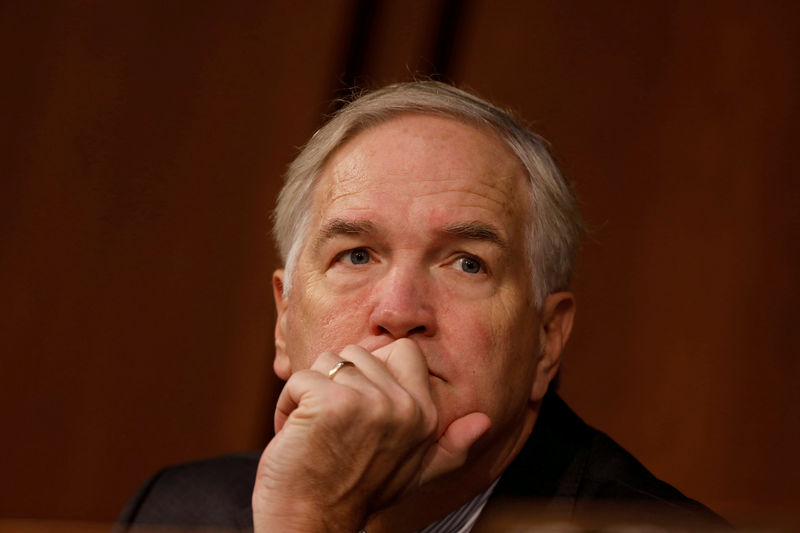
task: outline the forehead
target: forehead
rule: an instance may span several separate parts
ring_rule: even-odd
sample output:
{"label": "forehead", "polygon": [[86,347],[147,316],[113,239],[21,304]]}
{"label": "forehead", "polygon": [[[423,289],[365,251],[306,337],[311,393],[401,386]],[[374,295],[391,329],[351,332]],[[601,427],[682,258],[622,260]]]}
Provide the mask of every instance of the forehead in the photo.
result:
{"label": "forehead", "polygon": [[522,165],[507,145],[489,130],[466,124],[451,118],[407,113],[361,132],[338,149],[324,167],[315,191],[314,210],[320,220],[332,211],[358,217],[361,211],[380,212],[386,206],[419,217],[454,216],[496,219],[496,223],[518,227],[527,213],[528,185]]}

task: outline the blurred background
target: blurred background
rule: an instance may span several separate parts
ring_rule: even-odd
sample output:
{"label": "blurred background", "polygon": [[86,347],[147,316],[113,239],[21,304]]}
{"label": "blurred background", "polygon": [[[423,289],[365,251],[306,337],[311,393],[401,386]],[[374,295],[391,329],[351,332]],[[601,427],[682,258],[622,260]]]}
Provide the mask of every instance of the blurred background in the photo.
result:
{"label": "blurred background", "polygon": [[271,434],[272,404],[280,385],[271,373],[273,319],[270,273],[279,264],[269,234],[269,218],[285,167],[351,85],[369,87],[419,76],[448,80],[519,112],[547,139],[575,187],[590,227],[574,282],[580,313],[562,374],[562,395],[588,422],[608,432],[659,476],[741,526],[797,518],[793,505],[800,500],[800,434],[798,270],[800,176],[797,151],[800,42],[798,3],[787,1],[634,1],[353,0],[293,2],[7,1],[0,2],[0,355],[0,518],[112,521],[137,486],[162,465],[263,446]]}

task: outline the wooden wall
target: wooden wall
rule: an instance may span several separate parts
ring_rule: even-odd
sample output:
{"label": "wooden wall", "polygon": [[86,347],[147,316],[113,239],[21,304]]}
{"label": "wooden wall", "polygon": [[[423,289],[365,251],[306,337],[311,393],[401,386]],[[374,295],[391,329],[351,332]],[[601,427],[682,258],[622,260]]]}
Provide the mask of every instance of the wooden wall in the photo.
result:
{"label": "wooden wall", "polygon": [[269,215],[285,166],[331,108],[329,101],[351,82],[372,85],[434,72],[517,110],[548,138],[576,188],[591,228],[575,278],[580,313],[563,374],[563,396],[591,423],[609,432],[661,477],[741,524],[790,515],[800,495],[798,318],[798,97],[798,10],[791,1],[617,2],[382,1],[248,2],[16,2],[0,3],[0,60],[5,80],[0,89],[0,419],[2,423],[0,517],[111,520],[138,484],[163,464],[261,446],[271,432],[271,407],[278,385],[271,373],[273,311],[268,277],[277,262],[269,236]]}

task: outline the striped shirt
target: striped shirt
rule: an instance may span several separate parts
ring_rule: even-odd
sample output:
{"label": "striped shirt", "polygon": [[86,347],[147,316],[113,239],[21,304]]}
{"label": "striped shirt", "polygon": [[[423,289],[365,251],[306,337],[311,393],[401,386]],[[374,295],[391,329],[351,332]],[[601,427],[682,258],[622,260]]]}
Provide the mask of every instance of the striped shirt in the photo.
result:
{"label": "striped shirt", "polygon": [[499,479],[490,485],[490,486],[464,505],[443,518],[422,529],[419,533],[469,533],[472,529],[480,514],[488,500]]}

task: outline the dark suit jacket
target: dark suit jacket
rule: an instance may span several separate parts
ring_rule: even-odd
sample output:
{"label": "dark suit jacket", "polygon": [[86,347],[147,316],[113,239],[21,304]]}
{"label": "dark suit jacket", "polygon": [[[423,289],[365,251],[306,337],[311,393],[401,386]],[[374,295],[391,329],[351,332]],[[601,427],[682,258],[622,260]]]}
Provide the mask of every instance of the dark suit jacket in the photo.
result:
{"label": "dark suit jacket", "polygon": [[[538,419],[531,436],[521,452],[501,477],[484,512],[489,513],[503,502],[524,500],[534,502],[537,509],[544,508],[572,518],[595,509],[593,505],[599,502],[626,502],[620,509],[642,509],[655,521],[667,516],[712,526],[728,525],[722,519],[697,502],[687,498],[670,485],[656,478],[632,456],[604,434],[588,426],[556,394],[547,394]],[[166,468],[155,475],[142,487],[124,509],[119,520],[122,530],[127,525],[146,525],[215,526],[233,529],[252,529],[251,496],[260,452],[250,452]],[[641,521],[643,514],[637,513],[636,520]]]}

